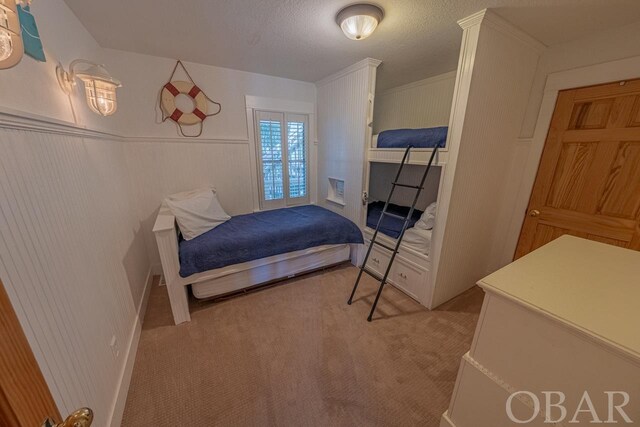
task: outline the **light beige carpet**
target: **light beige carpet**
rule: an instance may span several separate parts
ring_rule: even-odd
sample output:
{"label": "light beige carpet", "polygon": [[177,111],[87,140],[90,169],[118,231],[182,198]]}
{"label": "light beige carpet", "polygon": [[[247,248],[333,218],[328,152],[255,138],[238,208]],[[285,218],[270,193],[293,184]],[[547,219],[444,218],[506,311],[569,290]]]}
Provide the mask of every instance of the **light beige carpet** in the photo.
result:
{"label": "light beige carpet", "polygon": [[365,321],[378,283],[366,275],[352,306],[345,304],[358,270],[349,264],[344,265],[287,281],[273,287],[218,302],[191,301],[192,322],[173,326],[166,288],[156,286],[152,290],[138,350],[123,421],[124,426],[420,426],[438,426],[440,417],[448,406],[461,356],[469,349],[484,293],[475,287],[431,313],[392,286],[386,286],[373,322]]}

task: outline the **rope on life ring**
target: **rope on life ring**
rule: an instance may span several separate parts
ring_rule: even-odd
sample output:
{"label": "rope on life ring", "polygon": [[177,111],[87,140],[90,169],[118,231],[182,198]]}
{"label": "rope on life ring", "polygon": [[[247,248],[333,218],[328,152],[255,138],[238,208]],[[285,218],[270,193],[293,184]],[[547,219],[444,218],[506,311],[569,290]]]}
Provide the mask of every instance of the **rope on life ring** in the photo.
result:
{"label": "rope on life ring", "polygon": [[[169,79],[170,81],[163,86],[160,92],[160,105],[162,113],[162,123],[169,119],[175,122],[183,137],[198,137],[202,134],[203,128],[203,121],[208,117],[216,115],[220,113],[222,109],[221,104],[211,99],[197,86],[180,60],[178,60]],[[188,112],[180,110],[176,105],[176,97],[181,94],[188,96],[192,99],[195,107],[192,111]],[[171,81],[177,69],[178,65],[182,67],[190,81]],[[188,135],[183,132],[182,125],[195,125],[200,123],[200,129],[198,135]],[[207,100],[219,107],[215,113],[207,114],[208,109]]]}

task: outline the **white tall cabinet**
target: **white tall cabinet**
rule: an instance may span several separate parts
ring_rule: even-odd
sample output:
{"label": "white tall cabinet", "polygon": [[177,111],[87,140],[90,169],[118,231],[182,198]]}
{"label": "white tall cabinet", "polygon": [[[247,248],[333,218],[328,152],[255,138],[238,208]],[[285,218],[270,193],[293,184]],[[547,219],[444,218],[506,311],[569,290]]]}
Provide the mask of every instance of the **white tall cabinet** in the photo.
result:
{"label": "white tall cabinet", "polygon": [[429,307],[434,308],[473,286],[476,281],[490,272],[490,255],[496,228],[504,226],[497,214],[507,184],[504,179],[508,172],[528,100],[539,56],[544,46],[491,11],[484,10],[458,22],[463,31],[461,48],[449,126],[447,163],[443,170],[436,222],[432,240],[431,259],[432,293]]}
{"label": "white tall cabinet", "polygon": [[[437,162],[442,168],[437,211],[429,259],[415,262],[409,258],[401,277],[404,290],[428,308],[434,308],[468,289],[489,272],[492,241],[496,228],[502,226],[497,211],[507,184],[504,180],[509,168],[525,111],[539,56],[544,46],[491,11],[483,10],[459,22],[463,33],[450,119],[447,146]],[[367,59],[317,83],[318,121],[318,203],[349,218],[364,229],[366,212],[361,196],[366,189],[368,160],[398,162],[403,150],[371,150],[371,131],[375,94],[376,69],[380,61]],[[336,189],[329,186],[332,181],[343,181],[343,194],[336,199]]]}

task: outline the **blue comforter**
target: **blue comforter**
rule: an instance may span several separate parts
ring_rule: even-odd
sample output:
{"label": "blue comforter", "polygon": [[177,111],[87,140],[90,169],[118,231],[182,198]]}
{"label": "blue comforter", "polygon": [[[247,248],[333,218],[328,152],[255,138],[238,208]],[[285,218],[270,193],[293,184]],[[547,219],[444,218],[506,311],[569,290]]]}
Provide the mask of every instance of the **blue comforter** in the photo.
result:
{"label": "blue comforter", "polygon": [[[398,238],[404,224],[403,220],[385,215],[380,226],[379,231],[395,239]],[[367,213],[367,226],[372,229],[375,229],[382,212],[385,203],[381,201],[369,203]],[[394,214],[406,217],[411,207],[397,205],[390,203],[388,207],[388,212]],[[423,213],[424,212],[415,208],[407,228],[412,228],[420,218]]]}
{"label": "blue comforter", "polygon": [[437,127],[418,129],[400,129],[383,131],[378,135],[377,148],[406,148],[409,144],[416,148],[433,148],[437,146],[441,148],[445,146],[448,130],[446,125],[441,127]]}
{"label": "blue comforter", "polygon": [[306,205],[236,216],[213,229],[189,241],[183,240],[179,243],[180,265],[180,277],[187,277],[196,273],[276,255],[328,244],[363,243],[361,230],[351,221],[322,207],[311,205]]}

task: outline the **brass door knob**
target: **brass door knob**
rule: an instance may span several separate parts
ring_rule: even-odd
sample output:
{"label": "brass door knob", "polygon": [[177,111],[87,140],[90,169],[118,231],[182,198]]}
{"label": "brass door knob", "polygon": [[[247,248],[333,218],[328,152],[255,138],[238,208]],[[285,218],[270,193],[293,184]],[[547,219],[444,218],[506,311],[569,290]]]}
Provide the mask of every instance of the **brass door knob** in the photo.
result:
{"label": "brass door knob", "polygon": [[93,419],[93,411],[89,408],[82,408],[75,411],[66,418],[66,420],[59,424],[55,424],[49,419],[45,420],[43,427],[90,427],[92,423]]}
{"label": "brass door knob", "polygon": [[533,209],[529,211],[529,216],[534,217],[536,217],[540,215],[540,211],[535,209]]}

